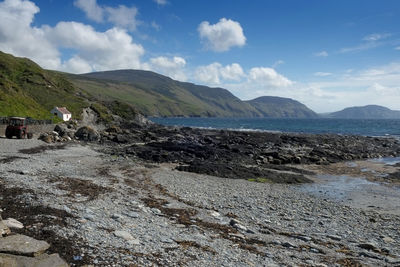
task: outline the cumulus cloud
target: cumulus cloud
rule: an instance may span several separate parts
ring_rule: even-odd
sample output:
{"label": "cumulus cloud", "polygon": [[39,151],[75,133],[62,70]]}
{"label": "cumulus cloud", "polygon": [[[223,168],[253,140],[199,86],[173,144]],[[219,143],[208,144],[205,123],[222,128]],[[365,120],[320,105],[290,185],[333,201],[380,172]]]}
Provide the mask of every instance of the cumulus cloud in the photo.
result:
{"label": "cumulus cloud", "polygon": [[30,27],[35,15],[35,14],[39,12],[39,8],[34,3],[29,1],[13,0],[6,0],[0,3],[0,50],[18,56],[28,57],[34,60],[39,64],[48,68],[57,68],[60,64],[59,53],[57,49],[48,41],[42,28]]}
{"label": "cumulus cloud", "polygon": [[216,62],[205,66],[201,66],[196,69],[195,74],[195,79],[203,83],[211,85],[219,85],[223,81],[240,81],[245,74],[241,66],[237,63],[229,64],[231,65],[222,66],[222,64]]}
{"label": "cumulus cloud", "polygon": [[[104,32],[99,32],[90,26],[76,22],[60,22],[54,27],[47,26],[35,27],[31,25],[35,15],[40,10],[33,2],[18,0],[7,0],[0,3],[0,50],[18,56],[28,57],[32,59],[44,68],[61,70],[77,73],[93,71],[128,68],[141,68],[140,58],[144,53],[144,49],[141,45],[134,43],[132,37],[124,30],[120,28],[112,28]],[[64,48],[69,49],[75,53],[69,58],[62,58],[60,50]]]}
{"label": "cumulus cloud", "polygon": [[327,51],[322,51],[314,53],[314,56],[321,57],[328,57],[329,55]]}
{"label": "cumulus cloud", "polygon": [[149,70],[155,71],[170,77],[173,79],[181,81],[186,81],[187,79],[184,70],[186,63],[185,59],[181,57],[175,56],[171,58],[161,56],[159,57],[151,58],[149,62],[145,64],[144,65],[143,67]]}
{"label": "cumulus cloud", "polygon": [[103,19],[104,14],[104,10],[98,5],[96,0],[75,0],[74,5],[84,11],[87,17],[97,22],[103,22],[104,18]]}
{"label": "cumulus cloud", "polygon": [[77,54],[79,58],[85,61],[92,66],[92,69],[97,71],[113,69],[134,68],[141,68],[140,58],[144,53],[144,49],[141,45],[133,43],[132,37],[124,30],[119,28],[114,28],[110,29],[105,32],[97,32],[90,26],[75,22],[60,22],[53,28],[48,29],[47,34],[51,40],[60,47],[63,47],[78,50]]}
{"label": "cumulus cloud", "polygon": [[140,22],[136,18],[138,13],[138,9],[134,6],[130,7],[123,5],[119,5],[118,7],[102,6],[98,5],[96,0],[75,0],[74,5],[84,11],[88,18],[100,23],[106,21],[110,22],[117,26],[122,27],[134,31]]}
{"label": "cumulus cloud", "polygon": [[246,41],[246,37],[244,35],[243,30],[239,22],[224,18],[223,18],[217,23],[212,25],[207,21],[201,22],[198,28],[198,31],[201,39],[205,41],[207,48],[217,52],[221,52],[228,51],[232,47],[236,46],[240,47],[245,45]]}
{"label": "cumulus cloud", "polygon": [[265,86],[278,87],[285,87],[289,86],[293,84],[293,82],[284,76],[276,72],[274,69],[265,67],[255,67],[250,70],[248,77],[249,81],[257,84]]}
{"label": "cumulus cloud", "polygon": [[105,7],[105,10],[108,16],[107,15],[107,20],[112,23],[113,23],[118,26],[126,28],[130,30],[135,30],[139,22],[136,20],[136,16],[138,13],[138,11],[136,7],[130,7],[130,8],[123,5],[121,5],[116,8],[109,7]]}

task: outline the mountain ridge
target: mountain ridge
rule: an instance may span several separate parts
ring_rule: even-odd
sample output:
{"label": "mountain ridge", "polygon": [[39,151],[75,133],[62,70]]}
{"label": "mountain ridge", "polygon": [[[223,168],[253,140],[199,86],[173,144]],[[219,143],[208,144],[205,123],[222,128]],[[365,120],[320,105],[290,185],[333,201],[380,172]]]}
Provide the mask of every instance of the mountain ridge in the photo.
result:
{"label": "mountain ridge", "polygon": [[316,113],[298,101],[294,100],[290,98],[286,98],[274,96],[262,96],[255,99],[246,101],[256,108],[264,117],[275,118],[316,118],[318,117],[317,113]]}
{"label": "mountain ridge", "polygon": [[367,105],[363,106],[359,106],[349,107],[339,111],[327,114],[327,117],[332,118],[356,119],[400,119],[400,111],[396,110],[392,110],[386,107],[378,105]]}

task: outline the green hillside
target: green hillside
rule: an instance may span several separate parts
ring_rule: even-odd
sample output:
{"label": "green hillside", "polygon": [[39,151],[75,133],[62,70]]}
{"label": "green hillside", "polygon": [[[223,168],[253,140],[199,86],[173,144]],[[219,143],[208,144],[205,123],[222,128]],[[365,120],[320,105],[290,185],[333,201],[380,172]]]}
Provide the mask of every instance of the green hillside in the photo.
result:
{"label": "green hillside", "polygon": [[126,102],[135,106],[139,111],[148,116],[201,116],[224,117],[247,117],[260,116],[259,112],[253,107],[234,96],[228,90],[220,88],[214,88],[176,81],[170,78],[150,71],[132,70],[120,70],[114,71],[97,72],[81,75],[68,75],[73,84],[82,90],[86,91],[98,99],[114,99]]}
{"label": "green hillside", "polygon": [[212,88],[174,80],[170,78],[150,71],[134,70],[123,70],[99,72],[77,75],[45,70],[29,59],[16,57],[0,52],[0,117],[7,116],[17,116],[32,117],[38,119],[48,119],[52,117],[49,111],[55,106],[66,106],[73,114],[73,118],[79,118],[84,107],[92,106],[104,120],[109,121],[113,118],[110,114],[116,114],[128,119],[134,118],[138,111],[147,116],[190,116],[213,117],[313,117],[317,115],[300,103],[291,99],[264,97],[249,101],[242,101],[227,90],[222,88]]}
{"label": "green hillside", "polygon": [[264,96],[252,100],[246,101],[253,106],[261,113],[263,117],[278,118],[315,118],[319,116],[315,112],[308,108],[303,104],[295,100],[288,98],[277,97],[269,96]]}
{"label": "green hillside", "polygon": [[11,55],[0,52],[0,116],[17,116],[32,117],[38,119],[47,119],[51,118],[50,110],[55,106],[65,106],[75,115],[81,113],[82,108],[89,105],[84,98],[78,95],[77,89],[60,73],[45,70],[29,59],[23,58],[18,58]]}

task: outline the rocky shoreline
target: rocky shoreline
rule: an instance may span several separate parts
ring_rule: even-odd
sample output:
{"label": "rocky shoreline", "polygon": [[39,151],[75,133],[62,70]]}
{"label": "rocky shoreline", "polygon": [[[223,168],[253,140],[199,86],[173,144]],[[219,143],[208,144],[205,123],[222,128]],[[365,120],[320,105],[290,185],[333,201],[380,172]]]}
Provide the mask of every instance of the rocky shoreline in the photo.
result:
{"label": "rocky shoreline", "polygon": [[272,266],[400,266],[400,216],[356,207],[311,195],[298,190],[295,184],[311,182],[313,174],[325,166],[329,167],[347,161],[400,155],[400,144],[396,139],[354,136],[320,135],[219,131],[131,124],[124,127],[112,127],[101,129],[86,128],[78,133],[77,127],[60,126],[54,133],[42,135],[50,144],[37,140],[11,140],[0,138],[0,180],[2,217],[18,219],[25,227],[14,232],[48,242],[50,246],[48,253],[57,253],[72,266]]}

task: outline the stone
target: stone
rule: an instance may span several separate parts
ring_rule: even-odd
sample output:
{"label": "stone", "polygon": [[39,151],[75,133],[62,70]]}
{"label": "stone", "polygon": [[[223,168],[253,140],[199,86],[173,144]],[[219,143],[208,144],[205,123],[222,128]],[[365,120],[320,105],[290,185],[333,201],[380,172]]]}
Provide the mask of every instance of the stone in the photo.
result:
{"label": "stone", "polygon": [[284,247],[291,248],[296,248],[297,246],[292,243],[288,242],[286,242],[282,243],[283,248]]}
{"label": "stone", "polygon": [[124,216],[120,214],[113,214],[112,213],[111,218],[115,220],[120,221],[124,218]]}
{"label": "stone", "polygon": [[91,221],[95,221],[95,215],[93,214],[88,213],[90,214],[85,214],[84,217],[84,219]]}
{"label": "stone", "polygon": [[151,210],[154,214],[159,215],[163,214],[162,213],[159,209],[155,208],[151,208]]}
{"label": "stone", "polygon": [[2,221],[0,221],[0,232],[1,236],[4,236],[10,234],[11,232],[8,226]]}
{"label": "stone", "polygon": [[175,242],[172,240],[173,239],[163,237],[162,239],[161,237],[161,242],[163,243],[167,243],[170,244]]}
{"label": "stone", "polygon": [[391,243],[395,242],[394,239],[393,239],[390,237],[384,237],[383,240],[385,243]]}
{"label": "stone", "polygon": [[5,254],[0,253],[0,266],[14,267],[25,266],[29,266],[52,267],[68,267],[69,265],[57,254],[53,254],[49,255],[47,254],[43,254],[37,257],[30,257]]}
{"label": "stone", "polygon": [[134,240],[134,238],[129,232],[125,231],[115,231],[114,234],[116,236],[124,239],[128,241],[130,240]]}
{"label": "stone", "polygon": [[133,245],[139,245],[140,243],[141,242],[137,239],[131,239],[133,240],[128,240],[128,244]]}
{"label": "stone", "polygon": [[11,253],[16,255],[33,256],[37,256],[44,253],[50,246],[47,242],[34,239],[30,237],[23,235],[18,234],[16,235],[11,235],[0,239],[0,252],[5,253]]}
{"label": "stone", "polygon": [[362,243],[358,244],[358,247],[368,250],[378,250],[378,249],[375,244],[371,243]]}
{"label": "stone", "polygon": [[239,230],[243,231],[247,231],[247,228],[244,226],[240,224],[234,224],[233,227]]}
{"label": "stone", "polygon": [[88,141],[98,141],[100,137],[99,133],[95,130],[93,128],[86,126],[82,126],[84,127],[79,128],[75,134],[75,138],[76,136],[79,140]]}
{"label": "stone", "polygon": [[327,235],[327,237],[333,240],[340,241],[342,238],[340,236],[336,235]]}
{"label": "stone", "polygon": [[11,218],[7,218],[6,220],[3,220],[4,224],[8,226],[9,228],[13,228],[20,229],[24,228],[24,225],[22,223],[15,219]]}
{"label": "stone", "polygon": [[221,216],[219,212],[213,211],[209,213],[211,214],[210,215],[214,217],[220,217]]}
{"label": "stone", "polygon": [[124,216],[125,215],[131,218],[139,218],[140,217],[138,213],[136,212],[124,212]]}

